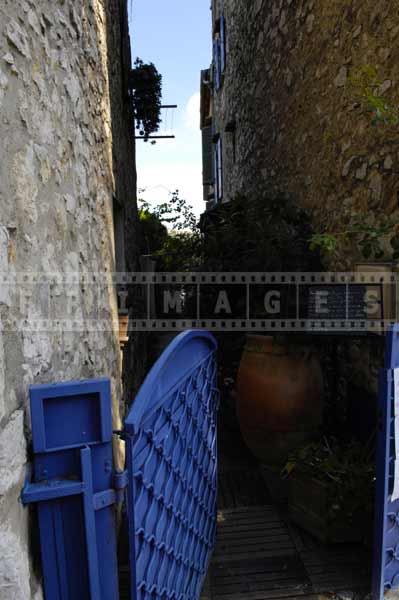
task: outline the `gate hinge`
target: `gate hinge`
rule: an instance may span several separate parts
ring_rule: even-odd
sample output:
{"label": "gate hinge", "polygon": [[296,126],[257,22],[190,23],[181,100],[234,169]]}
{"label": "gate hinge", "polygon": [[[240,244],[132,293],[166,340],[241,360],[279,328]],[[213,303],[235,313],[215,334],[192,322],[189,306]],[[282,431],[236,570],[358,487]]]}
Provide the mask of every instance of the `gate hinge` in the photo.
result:
{"label": "gate hinge", "polygon": [[93,498],[94,508],[96,511],[115,504],[118,506],[123,503],[124,495],[124,491],[128,483],[127,471],[118,471],[113,474],[112,488],[98,493],[94,494]]}
{"label": "gate hinge", "polygon": [[122,504],[124,497],[124,491],[128,484],[128,470],[118,471],[114,472],[113,486],[115,490],[116,494],[116,502],[118,505]]}

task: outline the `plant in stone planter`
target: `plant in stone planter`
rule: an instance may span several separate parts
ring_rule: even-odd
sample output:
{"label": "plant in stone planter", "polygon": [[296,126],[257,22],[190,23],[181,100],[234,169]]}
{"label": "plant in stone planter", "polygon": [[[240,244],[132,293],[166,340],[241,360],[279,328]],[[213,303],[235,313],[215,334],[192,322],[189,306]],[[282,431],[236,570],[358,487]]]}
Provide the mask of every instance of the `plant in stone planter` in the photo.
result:
{"label": "plant in stone planter", "polygon": [[323,541],[338,542],[364,540],[368,533],[365,529],[365,524],[372,524],[375,474],[373,436],[365,446],[355,441],[343,443],[337,439],[323,437],[320,441],[300,448],[292,454],[284,472],[289,479],[289,512],[293,521]]}

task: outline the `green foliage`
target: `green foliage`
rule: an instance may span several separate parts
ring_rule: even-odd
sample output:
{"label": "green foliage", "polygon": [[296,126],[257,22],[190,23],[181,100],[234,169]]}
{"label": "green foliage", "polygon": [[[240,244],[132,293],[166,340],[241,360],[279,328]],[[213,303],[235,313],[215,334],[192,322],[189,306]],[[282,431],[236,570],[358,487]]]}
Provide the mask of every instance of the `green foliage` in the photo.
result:
{"label": "green foliage", "polygon": [[[206,213],[200,227],[191,206],[176,191],[172,194],[169,202],[152,207],[142,203],[141,210],[141,218],[147,228],[156,238],[148,243],[148,252],[157,258],[158,270],[170,271],[179,270],[185,271],[198,269],[228,271],[306,270],[319,267],[318,254],[309,250],[308,241],[311,231],[309,219],[307,213],[295,206],[287,196],[263,197],[248,199],[243,196],[238,196],[229,203],[223,204],[210,213]],[[169,227],[166,236],[157,228],[156,224]]]}
{"label": "green foliage", "polygon": [[168,237],[168,233],[167,229],[157,217],[157,216],[153,214],[148,203],[142,202],[139,211],[139,218],[142,236],[144,241],[144,247],[143,249],[146,254],[152,254],[160,251],[166,242]]}
{"label": "green foliage", "polygon": [[221,206],[209,217],[213,222],[205,227],[205,260],[208,270],[242,271],[302,270],[313,269],[317,256],[312,255],[307,244],[311,231],[308,215],[296,206],[286,194],[273,197],[260,197],[248,199],[244,196],[238,196],[230,202]]}
{"label": "green foliage", "polygon": [[309,244],[311,250],[314,251],[317,249],[319,249],[328,254],[332,253],[336,251],[338,246],[338,239],[337,235],[332,234],[328,233],[318,233],[311,236]]}
{"label": "green foliage", "polygon": [[327,485],[329,489],[329,495],[334,501],[330,503],[329,520],[344,519],[351,521],[359,510],[372,514],[374,495],[375,467],[373,441],[373,436],[366,445],[356,441],[344,444],[335,438],[328,438],[324,437],[319,441],[300,448],[293,452],[285,468],[285,475],[289,476],[298,469],[309,474],[310,477]]}
{"label": "green foliage", "polygon": [[310,237],[309,244],[311,250],[320,249],[321,252],[330,255],[337,254],[348,243],[355,242],[361,253],[364,259],[382,259],[387,253],[386,248],[390,245],[392,250],[391,254],[393,259],[399,259],[399,225],[397,215],[381,215],[375,220],[361,212],[351,212],[348,221],[346,228],[340,231],[320,233],[315,234]]}
{"label": "green foliage", "polygon": [[172,227],[172,229],[179,231],[185,231],[183,230],[194,232],[198,230],[197,218],[191,205],[189,205],[185,199],[180,198],[178,189],[177,191],[171,193],[170,201],[153,207],[152,212],[160,221]]}
{"label": "green foliage", "polygon": [[186,231],[170,232],[166,241],[162,248],[155,254],[157,261],[159,271],[170,272],[176,271],[177,272],[192,271],[198,269],[202,263],[202,237],[199,232]]}
{"label": "green foliage", "polygon": [[171,194],[171,201],[151,207],[145,201],[140,201],[140,218],[147,244],[147,253],[152,255],[157,261],[158,271],[168,272],[193,270],[199,267],[202,262],[202,251],[203,239],[198,225],[196,216],[192,208],[185,199],[180,198],[178,190]]}
{"label": "green foliage", "polygon": [[158,130],[161,122],[162,77],[157,70],[153,63],[145,63],[138,57],[135,62],[134,67],[130,73],[129,88],[132,95],[136,127],[145,141],[148,141],[149,136]]}
{"label": "green foliage", "polygon": [[349,80],[352,86],[355,96],[364,108],[373,114],[372,125],[382,124],[390,126],[395,126],[399,124],[399,113],[397,108],[391,106],[386,98],[380,94],[380,90],[382,83],[379,79],[377,70],[374,66],[368,65],[365,65],[353,71],[350,76]]}
{"label": "green foliage", "polygon": [[[356,244],[362,256],[365,260],[388,258],[399,259],[399,225],[397,215],[380,215],[376,219],[375,215],[363,212],[352,212],[347,215],[343,215],[346,222],[342,229],[337,231],[327,231],[315,234],[310,237],[309,244],[311,250],[318,250],[327,255],[336,255],[345,250],[345,247],[352,243]],[[377,70],[373,65],[364,65],[351,72],[349,79],[353,96],[364,110],[372,114],[372,125],[399,126],[399,114],[398,109],[390,105],[389,101],[381,93],[382,82],[379,78]]]}

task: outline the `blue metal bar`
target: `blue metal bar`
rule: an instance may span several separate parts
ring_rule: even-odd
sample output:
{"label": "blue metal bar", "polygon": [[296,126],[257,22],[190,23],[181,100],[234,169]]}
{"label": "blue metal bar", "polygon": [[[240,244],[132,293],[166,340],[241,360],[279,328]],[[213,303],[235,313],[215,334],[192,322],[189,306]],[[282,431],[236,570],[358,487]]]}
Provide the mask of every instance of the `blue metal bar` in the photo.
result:
{"label": "blue metal bar", "polygon": [[85,518],[85,529],[89,575],[89,579],[91,600],[96,600],[101,599],[99,570],[97,546],[96,525],[95,520],[93,490],[92,468],[91,459],[91,449],[87,447],[80,451],[82,473],[82,477],[85,487],[83,495],[83,506]]}
{"label": "blue metal bar", "polygon": [[372,595],[374,600],[380,600],[383,596],[384,591],[385,559],[385,526],[387,515],[387,500],[389,491],[388,487],[389,481],[389,465],[390,447],[389,434],[391,418],[391,402],[389,401],[392,384],[392,371],[384,369],[380,371],[379,378],[378,416],[377,447],[377,468],[375,510],[373,572]]}
{"label": "blue metal bar", "polygon": [[53,515],[55,542],[57,558],[59,585],[61,600],[73,600],[70,596],[68,588],[67,563],[65,553],[65,545],[62,512],[61,507],[59,503],[54,503],[51,507],[52,513]]}
{"label": "blue metal bar", "polygon": [[44,482],[36,483],[26,483],[20,499],[24,505],[37,502],[41,502],[82,494],[84,486],[82,482],[66,480],[55,479]]}
{"label": "blue metal bar", "polygon": [[41,547],[41,553],[43,572],[45,595],[46,599],[57,600],[62,600],[60,583],[59,578],[59,570],[57,562],[58,558],[55,545],[55,541],[53,511],[52,503],[46,502],[38,505],[38,512],[40,529]]}
{"label": "blue metal bar", "polygon": [[116,493],[114,489],[111,489],[100,492],[93,495],[93,507],[95,511],[101,510],[116,503]]}
{"label": "blue metal bar", "polygon": [[135,498],[133,482],[134,464],[134,449],[132,437],[129,435],[126,436],[126,445],[125,449],[126,453],[126,471],[131,474],[130,481],[126,488],[125,494],[127,509],[129,517],[129,534],[130,538],[129,551],[130,579],[131,600],[137,600],[136,564],[135,531]]}

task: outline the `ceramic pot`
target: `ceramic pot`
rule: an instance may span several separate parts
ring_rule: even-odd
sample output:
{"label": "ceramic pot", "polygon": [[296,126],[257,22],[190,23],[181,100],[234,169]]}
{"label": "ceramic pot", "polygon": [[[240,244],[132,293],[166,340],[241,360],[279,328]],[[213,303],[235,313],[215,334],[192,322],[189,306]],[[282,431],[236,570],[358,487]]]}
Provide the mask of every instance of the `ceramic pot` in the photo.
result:
{"label": "ceramic pot", "polygon": [[256,457],[267,464],[276,465],[284,465],[287,460],[289,452],[312,438],[319,428],[322,418],[322,390],[323,384],[321,368],[317,355],[311,347],[294,343],[277,342],[273,337],[257,335],[248,335],[240,364],[237,383],[237,410],[241,431],[246,443]]}

